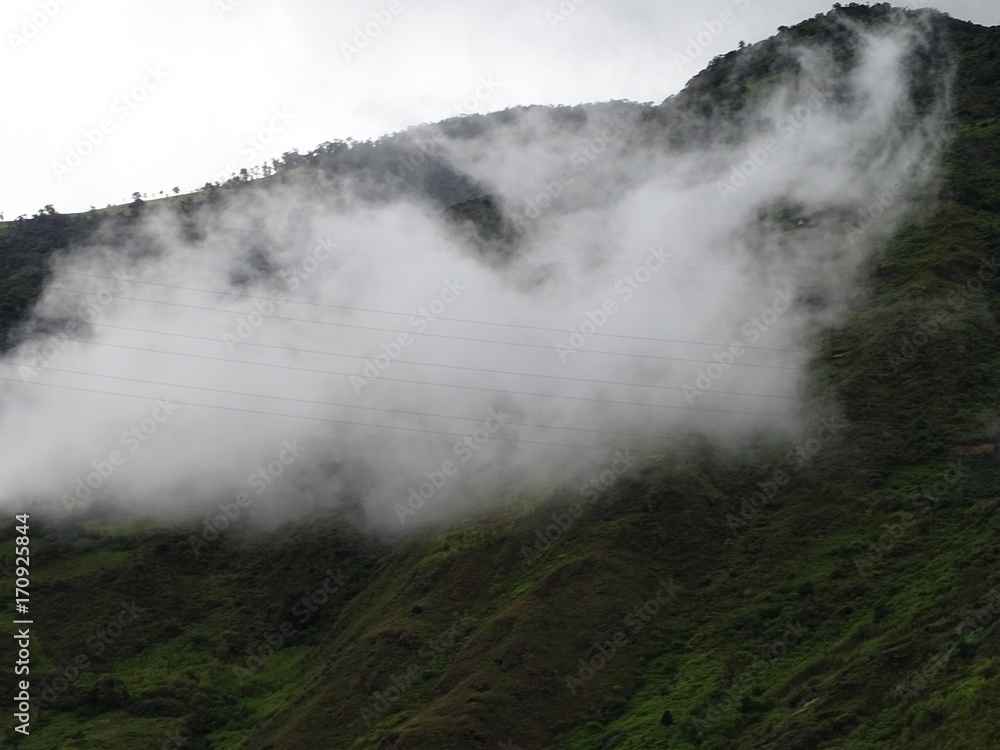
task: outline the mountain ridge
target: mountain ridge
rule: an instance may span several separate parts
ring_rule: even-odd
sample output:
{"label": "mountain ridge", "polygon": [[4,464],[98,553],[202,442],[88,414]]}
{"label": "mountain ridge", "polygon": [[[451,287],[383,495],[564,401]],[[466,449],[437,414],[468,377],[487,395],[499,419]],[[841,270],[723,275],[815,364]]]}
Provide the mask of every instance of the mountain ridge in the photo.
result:
{"label": "mountain ridge", "polygon": [[[977,27],[931,11],[918,11],[955,57],[917,60],[929,81],[913,95],[918,111],[936,77],[954,61],[949,137],[939,187],[867,263],[869,289],[842,322],[815,332],[805,391],[821,411],[796,441],[772,434],[733,448],[688,431],[623,472],[592,466],[602,491],[595,496],[559,476],[543,487],[509,487],[501,503],[455,521],[430,523],[407,536],[359,530],[353,507],[263,528],[240,523],[194,555],[202,523],[179,519],[167,526],[99,503],[68,518],[37,519],[33,576],[38,622],[53,623],[37,646],[39,679],[50,693],[31,737],[3,742],[23,749],[165,746],[200,748],[554,748],[959,748],[995,746],[1000,737],[990,710],[999,676],[997,502],[1000,372],[1000,146],[1000,27]],[[636,136],[683,150],[747,127],[748,99],[789,70],[780,50],[806,39],[848,44],[854,24],[880,26],[909,11],[851,4],[716,60],[680,94],[655,107],[624,105],[641,125]],[[40,264],[56,250],[100,230],[126,242],[131,222],[155,208],[137,201],[107,228],[93,213],[70,218],[48,210],[0,229],[6,266],[2,325],[15,342],[48,274]],[[474,235],[476,250],[500,264],[517,264],[515,209],[441,158],[414,169],[416,190]],[[323,147],[267,180],[216,187],[169,204],[191,215],[315,168],[337,180],[346,151]],[[401,188],[384,166],[360,168],[373,197]],[[794,230],[802,220],[796,206],[778,206],[763,220]],[[129,601],[142,611],[112,638],[107,623]],[[858,214],[837,221],[847,243]],[[541,118],[587,119],[582,109]],[[487,120],[461,118],[472,131]],[[91,666],[72,667],[82,653]],[[0,683],[14,695],[9,673]]]}

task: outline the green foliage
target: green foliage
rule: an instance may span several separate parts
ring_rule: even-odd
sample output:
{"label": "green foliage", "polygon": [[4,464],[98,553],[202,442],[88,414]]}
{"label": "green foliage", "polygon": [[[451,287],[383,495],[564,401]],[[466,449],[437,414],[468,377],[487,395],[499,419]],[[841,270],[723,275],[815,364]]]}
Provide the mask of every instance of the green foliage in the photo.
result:
{"label": "green foliage", "polygon": [[[998,746],[1000,735],[992,703],[1000,682],[996,589],[1000,586],[998,415],[1000,391],[1000,274],[988,270],[1000,243],[1000,33],[922,11],[955,53],[954,115],[941,192],[870,264],[870,300],[836,329],[821,333],[807,386],[818,403],[836,403],[850,425],[759,509],[745,517],[743,502],[780,467],[789,446],[771,437],[733,452],[689,435],[668,454],[637,466],[544,545],[544,530],[581,498],[572,485],[551,487],[449,528],[429,528],[405,539],[373,541],[336,517],[272,534],[233,531],[200,557],[191,550],[191,529],[101,515],[37,527],[33,551],[33,692],[45,701],[29,738],[7,740],[23,749],[156,747],[227,748],[496,748],[502,743],[525,748],[819,748],[947,750]],[[900,10],[851,4],[715,61],[682,95],[645,114],[646,135],[683,146],[720,133],[701,129],[708,117],[738,125],[744,109],[794,70],[788,42],[849,41],[854,23],[888,24]],[[46,278],[45,261],[99,227],[97,214],[63,217],[49,209],[0,227],[2,330],[21,322]],[[403,134],[388,144],[329,143],[306,155],[286,154],[273,179],[374,169],[383,175],[415,136]],[[434,163],[415,177],[491,250],[507,239],[501,207]],[[197,236],[195,217],[248,185],[240,183],[169,203]],[[345,572],[348,581],[304,621],[296,608],[333,570]],[[154,207],[135,205],[101,221],[122,242],[135,216]],[[459,118],[441,126],[473,135],[489,126],[489,118]],[[13,580],[0,578],[0,608],[10,615]],[[932,78],[947,66],[928,58],[914,64]],[[552,114],[574,128],[582,112],[568,108]],[[0,672],[0,694],[14,695],[14,674]],[[780,206],[767,221],[788,223],[795,210]],[[118,628],[114,618],[131,606],[139,612]]]}

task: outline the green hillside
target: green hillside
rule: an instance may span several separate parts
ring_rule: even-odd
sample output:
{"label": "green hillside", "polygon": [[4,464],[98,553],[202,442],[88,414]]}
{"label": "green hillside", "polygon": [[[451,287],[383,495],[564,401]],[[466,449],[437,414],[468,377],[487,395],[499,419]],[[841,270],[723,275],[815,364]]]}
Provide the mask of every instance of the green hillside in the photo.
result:
{"label": "green hillside", "polygon": [[[1000,27],[983,28],[925,10],[939,56],[913,62],[931,78],[955,69],[942,186],[870,264],[868,302],[836,329],[817,333],[807,388],[815,415],[804,438],[794,444],[766,436],[734,450],[692,435],[610,477],[601,493],[581,492],[580,483],[511,488],[494,510],[398,538],[363,533],[346,517],[331,515],[265,532],[246,525],[202,545],[199,521],[175,525],[93,509],[68,521],[32,519],[33,689],[43,703],[27,739],[5,730],[1,746],[29,750],[137,748],[460,750],[483,748],[578,750],[880,749],[955,750],[1000,747],[1000,516]],[[740,123],[746,103],[791,70],[782,51],[788,40],[817,39],[848,50],[851,38],[838,16],[862,25],[891,24],[895,10],[851,5],[716,60],[680,95],[655,108],[633,107],[643,123],[642,137],[682,149],[708,137],[704,123]],[[151,209],[135,204],[109,219],[101,212],[67,217],[48,211],[0,227],[1,323],[13,338],[45,280],[45,258],[100,229],[124,241],[134,216]],[[512,241],[501,207],[466,178],[437,165],[417,181],[456,222],[471,222],[486,249]],[[170,210],[194,215],[243,191],[341,170],[384,168],[330,147],[265,178],[166,201]],[[15,524],[6,522],[0,548],[0,608],[13,620]],[[3,670],[0,695],[16,695],[14,674]],[[594,478],[611,464],[594,464]]]}

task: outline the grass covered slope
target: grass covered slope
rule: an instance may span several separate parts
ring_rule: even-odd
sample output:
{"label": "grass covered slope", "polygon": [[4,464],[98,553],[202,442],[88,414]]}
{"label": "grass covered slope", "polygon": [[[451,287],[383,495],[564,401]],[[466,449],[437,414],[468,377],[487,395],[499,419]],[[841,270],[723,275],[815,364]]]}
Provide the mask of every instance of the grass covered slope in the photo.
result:
{"label": "grass covered slope", "polygon": [[[1000,32],[939,17],[958,64],[942,191],[872,262],[869,300],[838,329],[825,333],[811,368],[810,392],[840,409],[791,445],[761,442],[734,455],[693,438],[622,473],[595,465],[592,476],[604,489],[596,498],[575,483],[524,496],[452,528],[429,528],[401,540],[372,540],[335,517],[269,534],[236,527],[208,545],[191,545],[200,530],[90,515],[68,523],[32,521],[33,690],[40,710],[29,738],[3,733],[3,746],[38,750],[141,747],[426,750],[478,748],[642,749],[983,748],[1000,745],[995,699],[1000,682],[1000,531],[996,510],[1000,494],[1000,329]],[[724,58],[692,84],[693,98],[739,74],[735,56]],[[13,543],[0,546],[0,604],[11,615]],[[492,204],[479,200],[472,221],[499,223]],[[815,19],[792,31],[800,36],[821,33],[828,20]],[[9,669],[0,676],[0,692],[16,694]],[[10,315],[22,313],[25,299],[13,299]],[[846,9],[859,19],[882,11]]]}
{"label": "grass covered slope", "polygon": [[[402,543],[378,546],[331,525],[283,531],[269,538],[235,532],[196,558],[187,532],[88,523],[72,531],[44,529],[36,544],[35,622],[60,624],[38,629],[36,679],[48,704],[22,748],[135,747],[185,737],[182,747],[311,748],[315,747],[464,748],[510,746],[526,748],[786,747],[986,747],[996,740],[996,725],[987,709],[996,685],[997,556],[996,465],[992,457],[965,456],[956,472],[946,461],[899,468],[878,484],[839,464],[838,442],[833,438],[795,472],[782,453],[762,452],[739,463],[708,452],[655,460],[619,478],[592,504],[572,486],[479,518],[451,530],[428,530]],[[773,466],[788,466],[790,480],[757,511],[737,502],[775,474]]]}

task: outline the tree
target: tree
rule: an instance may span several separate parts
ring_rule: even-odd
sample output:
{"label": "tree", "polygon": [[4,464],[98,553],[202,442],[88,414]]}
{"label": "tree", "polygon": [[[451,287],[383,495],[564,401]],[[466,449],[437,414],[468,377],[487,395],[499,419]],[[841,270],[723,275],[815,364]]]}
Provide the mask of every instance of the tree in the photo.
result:
{"label": "tree", "polygon": [[129,204],[131,211],[131,215],[136,216],[143,209],[145,202],[142,197],[141,193],[135,191],[132,195],[133,200],[131,204]]}

